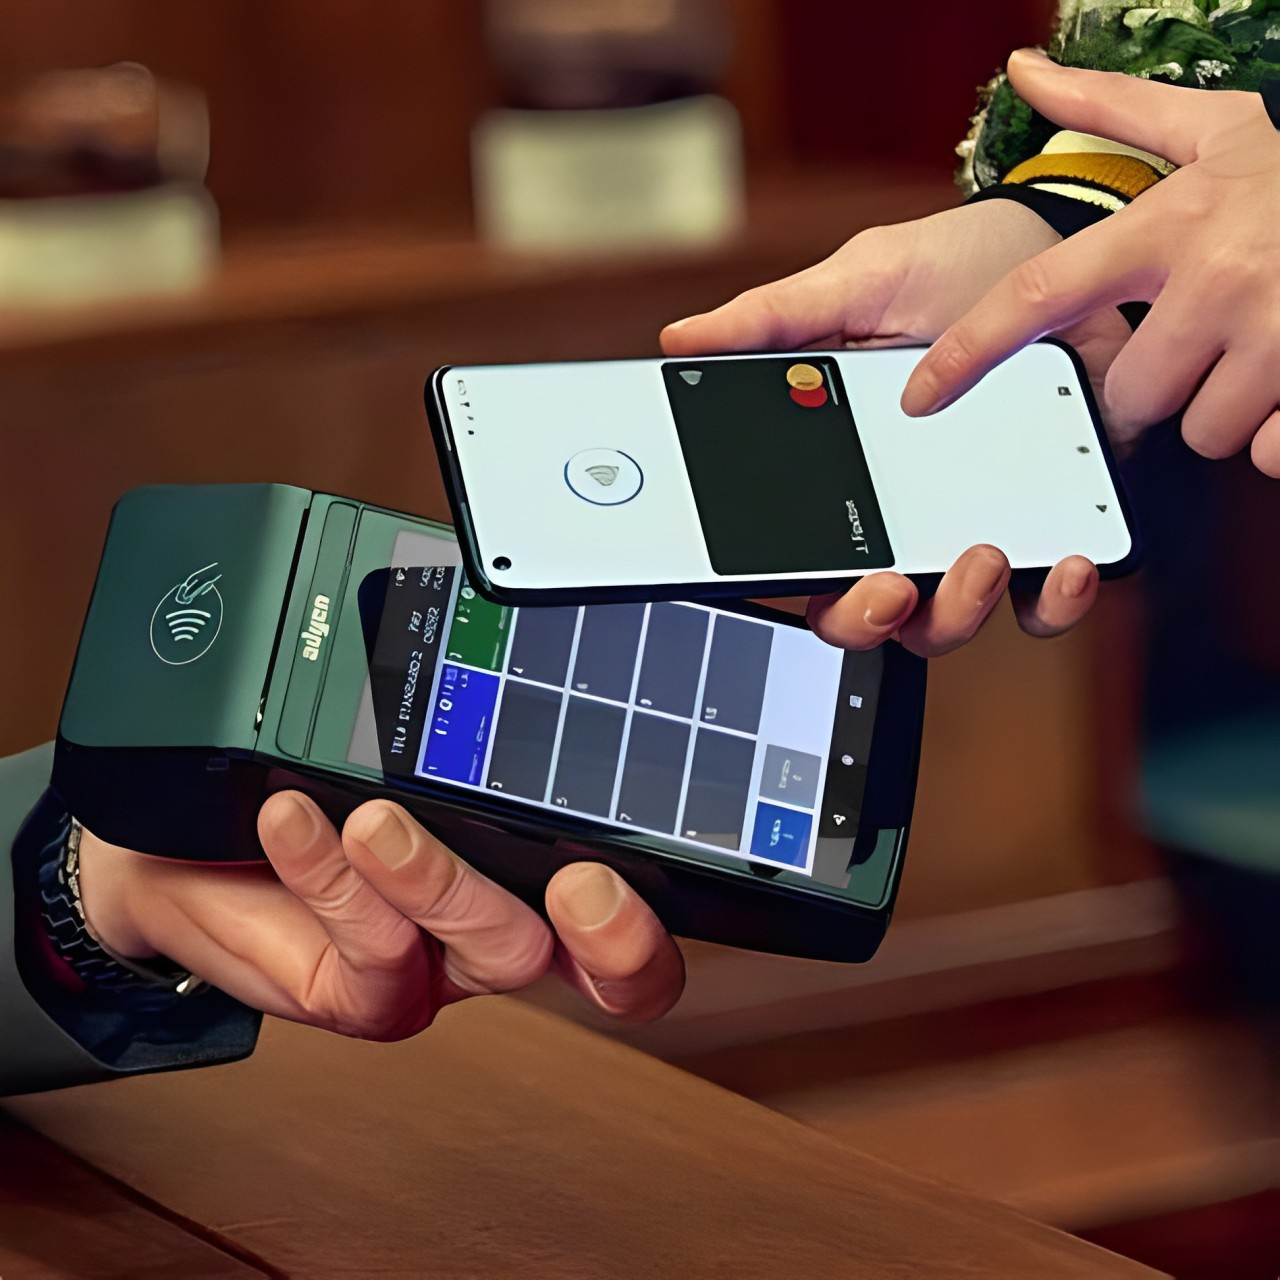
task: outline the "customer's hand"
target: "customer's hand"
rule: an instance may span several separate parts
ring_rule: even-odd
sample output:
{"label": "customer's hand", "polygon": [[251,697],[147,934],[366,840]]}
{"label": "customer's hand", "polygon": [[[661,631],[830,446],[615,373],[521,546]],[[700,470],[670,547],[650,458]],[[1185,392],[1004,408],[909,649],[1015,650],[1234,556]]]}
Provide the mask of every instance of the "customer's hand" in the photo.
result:
{"label": "customer's hand", "polygon": [[1182,432],[1189,445],[1209,457],[1224,457],[1251,443],[1253,461],[1264,473],[1280,477],[1280,138],[1257,94],[1179,88],[1117,74],[1061,68],[1033,51],[1019,51],[1009,61],[1009,76],[1022,98],[1058,125],[1131,144],[1182,166],[1110,218],[1025,261],[991,289],[976,306],[947,330],[914,372],[901,399],[905,412],[919,416],[946,405],[1024,343],[1125,300],[1153,302],[1149,315],[1111,366],[1102,396],[1110,428],[1123,439],[1185,408]]}
{"label": "customer's hand", "polygon": [[374,1041],[402,1039],[427,1027],[441,1007],[470,996],[512,990],[532,982],[553,966],[597,1005],[623,1019],[657,1018],[677,1000],[684,982],[681,954],[646,905],[612,871],[598,864],[578,863],[560,870],[547,889],[546,905],[555,932],[534,911],[454,856],[400,807],[388,801],[370,801],[353,812],[340,834],[310,799],[294,791],[271,796],[259,815],[259,832],[270,866],[209,866],[155,858],[108,845],[85,832],[81,844],[81,892],[90,929],[116,954],[139,959],[163,954],[239,1000],[268,1013]]}
{"label": "customer's hand", "polygon": [[[673,355],[845,345],[870,347],[931,342],[1012,267],[1057,243],[1060,238],[1040,217],[1012,201],[986,201],[905,223],[871,229],[856,236],[826,260],[790,277],[751,290],[713,311],[669,326],[662,333],[663,350]],[[844,648],[869,648],[895,636],[916,653],[933,657],[960,646],[974,635],[998,603],[1009,581],[1009,562],[998,549],[984,546],[967,550],[944,577],[934,597],[921,602],[913,582],[889,571],[866,576],[845,594],[813,598],[808,619],[818,635]],[[1096,596],[1097,572],[1090,562],[1076,555],[1052,568],[1039,594],[1014,599],[1019,624],[1031,634],[1047,636],[1069,629],[1086,614]],[[1116,311],[1096,313],[1061,335],[1081,352],[1091,377],[1100,382],[1130,331]]]}

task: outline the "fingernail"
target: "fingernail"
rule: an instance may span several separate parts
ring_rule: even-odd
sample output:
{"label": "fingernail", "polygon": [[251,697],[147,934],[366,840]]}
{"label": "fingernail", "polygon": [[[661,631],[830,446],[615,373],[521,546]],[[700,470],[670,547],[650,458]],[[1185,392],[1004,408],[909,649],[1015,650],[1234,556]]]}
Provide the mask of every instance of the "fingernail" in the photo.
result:
{"label": "fingernail", "polygon": [[967,557],[961,568],[959,584],[964,594],[979,604],[983,604],[998,589],[1002,587],[1007,565],[1005,558],[992,548],[978,548]]}
{"label": "fingernail", "polygon": [[882,590],[882,595],[864,612],[864,620],[869,626],[879,629],[889,628],[903,621],[915,603],[916,593],[908,582],[896,582],[891,585],[887,584]]}
{"label": "fingernail", "polygon": [[1062,595],[1071,598],[1077,598],[1083,595],[1091,583],[1094,575],[1094,568],[1073,561],[1062,570],[1060,590]]}
{"label": "fingernail", "polygon": [[304,848],[315,840],[319,825],[319,817],[313,802],[297,793],[278,797],[273,804],[270,819],[276,836],[284,843],[296,848]]}
{"label": "fingernail", "polygon": [[1051,61],[1044,51],[1035,47],[1024,47],[1015,51],[1014,56],[1033,58],[1043,62]]}
{"label": "fingernail", "polygon": [[386,806],[380,807],[379,815],[373,828],[364,837],[363,841],[370,850],[388,869],[395,871],[407,864],[415,855],[415,843],[412,832],[397,809]]}
{"label": "fingernail", "polygon": [[557,886],[560,903],[575,925],[584,929],[598,928],[614,919],[624,900],[624,885],[620,878],[607,868],[597,865],[582,865],[560,878]]}
{"label": "fingernail", "polygon": [[904,414],[910,417],[920,417],[927,416],[945,407],[953,397],[936,395],[931,389],[907,386],[901,398],[900,406]]}

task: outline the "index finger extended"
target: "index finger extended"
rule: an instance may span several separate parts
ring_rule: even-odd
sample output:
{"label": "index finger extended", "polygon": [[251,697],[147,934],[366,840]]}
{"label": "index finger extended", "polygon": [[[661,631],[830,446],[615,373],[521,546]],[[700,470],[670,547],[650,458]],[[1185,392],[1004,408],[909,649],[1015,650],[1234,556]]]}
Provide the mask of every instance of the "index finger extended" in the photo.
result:
{"label": "index finger extended", "polygon": [[1104,307],[1124,301],[1150,300],[1157,295],[1167,272],[1150,233],[1150,222],[1133,209],[1121,212],[1023,262],[1004,277],[939,337],[915,368],[904,389],[900,406],[908,416],[923,416],[941,409],[975,385],[981,377],[1018,349],[1037,338],[1080,321]]}
{"label": "index finger extended", "polygon": [[884,240],[911,233],[911,223],[905,228],[874,228],[857,235],[828,258],[790,276],[745,291],[718,308],[668,325],[659,336],[666,355],[687,356],[718,352],[797,349],[837,337],[871,336],[903,279],[909,260],[905,253],[884,250]]}

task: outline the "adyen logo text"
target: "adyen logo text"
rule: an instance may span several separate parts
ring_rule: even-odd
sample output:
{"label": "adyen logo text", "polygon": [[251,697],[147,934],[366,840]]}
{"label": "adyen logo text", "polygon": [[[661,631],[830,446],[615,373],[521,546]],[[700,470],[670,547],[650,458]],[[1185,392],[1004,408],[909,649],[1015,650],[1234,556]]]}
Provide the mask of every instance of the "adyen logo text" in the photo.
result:
{"label": "adyen logo text", "polygon": [[169,665],[185,665],[202,657],[217,639],[223,620],[223,601],[216,585],[222,576],[215,562],[193,572],[172,588],[158,603],[151,618],[150,640],[153,651],[160,660]]}
{"label": "adyen logo text", "polygon": [[303,643],[301,654],[303,658],[314,662],[318,661],[321,644],[330,631],[330,625],[327,620],[331,603],[329,597],[321,594],[315,597],[307,628],[300,636]]}

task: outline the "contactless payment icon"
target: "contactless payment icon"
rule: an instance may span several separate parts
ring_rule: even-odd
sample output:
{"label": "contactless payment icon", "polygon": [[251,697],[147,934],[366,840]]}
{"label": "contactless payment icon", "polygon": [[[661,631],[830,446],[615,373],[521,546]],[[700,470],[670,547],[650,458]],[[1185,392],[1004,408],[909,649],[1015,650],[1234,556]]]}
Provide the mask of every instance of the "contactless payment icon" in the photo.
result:
{"label": "contactless payment icon", "polygon": [[155,607],[150,624],[151,647],[157,658],[167,665],[181,667],[197,660],[209,650],[220,633],[223,620],[223,599],[216,584],[224,578],[216,561],[193,572],[171,588]]}
{"label": "contactless payment icon", "polygon": [[572,492],[592,505],[609,506],[620,505],[635,497],[643,485],[643,473],[633,458],[618,450],[598,448],[581,451],[570,458],[564,467],[564,478]]}
{"label": "contactless payment icon", "polygon": [[798,404],[807,408],[817,408],[825,404],[828,398],[824,377],[819,367],[806,363],[798,363],[789,367],[786,373],[786,380],[791,398]]}

